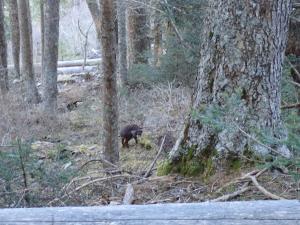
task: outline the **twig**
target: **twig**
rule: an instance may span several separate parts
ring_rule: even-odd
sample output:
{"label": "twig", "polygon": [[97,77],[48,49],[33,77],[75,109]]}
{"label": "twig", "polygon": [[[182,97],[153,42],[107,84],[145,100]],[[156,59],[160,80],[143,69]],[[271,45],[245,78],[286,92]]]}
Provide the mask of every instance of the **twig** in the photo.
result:
{"label": "twig", "polygon": [[277,200],[283,200],[286,198],[283,198],[274,194],[273,194],[265,189],[265,188],[260,185],[257,180],[256,177],[253,176],[249,176],[249,177],[254,185],[265,195],[270,198]]}
{"label": "twig", "polygon": [[276,150],[264,144],[249,134],[243,130],[238,126],[237,127],[242,133],[243,134],[257,143],[262,146],[279,155],[280,155],[285,158],[289,158],[288,157]]}
{"label": "twig", "polygon": [[143,177],[144,178],[150,177],[149,176],[149,175],[152,170],[152,169],[154,166],[156,162],[162,151],[166,136],[164,136],[162,142],[160,146],[160,148],[157,154],[154,159],[149,168]]}

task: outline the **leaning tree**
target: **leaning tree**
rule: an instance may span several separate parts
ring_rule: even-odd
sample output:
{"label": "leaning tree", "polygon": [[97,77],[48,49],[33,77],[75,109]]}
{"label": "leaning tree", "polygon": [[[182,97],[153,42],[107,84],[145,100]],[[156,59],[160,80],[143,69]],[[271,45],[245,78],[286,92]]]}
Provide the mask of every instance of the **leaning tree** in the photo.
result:
{"label": "leaning tree", "polygon": [[[280,117],[280,103],[281,99],[280,86],[284,54],[286,43],[289,17],[291,6],[290,0],[271,0],[265,1],[245,0],[208,0],[209,12],[205,27],[205,33],[194,93],[193,93],[191,110],[186,120],[185,126],[170,155],[173,160],[180,158],[188,152],[194,156],[215,155],[227,156],[233,154],[239,156],[246,150],[261,154],[267,154],[271,151],[286,156],[290,156],[290,152],[281,141],[288,136]],[[271,140],[272,144],[262,143],[262,138]]]}

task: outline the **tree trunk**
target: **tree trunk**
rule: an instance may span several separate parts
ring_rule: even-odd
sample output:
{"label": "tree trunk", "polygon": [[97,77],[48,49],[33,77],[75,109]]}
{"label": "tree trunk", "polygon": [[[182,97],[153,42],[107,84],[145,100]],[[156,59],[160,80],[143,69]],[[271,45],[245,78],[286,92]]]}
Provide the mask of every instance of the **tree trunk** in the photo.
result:
{"label": "tree trunk", "polygon": [[1,94],[2,96],[6,94],[8,90],[8,82],[7,63],[7,47],[5,35],[4,16],[3,0],[0,0],[0,88]]}
{"label": "tree trunk", "polygon": [[0,0],[0,88],[1,94],[2,96],[6,94],[8,91],[8,81],[7,62],[7,47],[5,35],[4,14],[4,7],[3,0]]}
{"label": "tree trunk", "polygon": [[155,16],[154,21],[153,35],[154,37],[154,52],[153,56],[154,58],[153,60],[154,66],[159,66],[160,62],[159,63],[159,59],[162,53],[162,29],[161,22],[159,17],[160,15],[158,11],[156,11],[154,15]]}
{"label": "tree trunk", "polygon": [[300,16],[300,10],[298,7],[293,13],[290,20],[288,38],[287,45],[286,54],[293,54],[298,57],[300,57]]}
{"label": "tree trunk", "polygon": [[119,70],[120,76],[122,83],[123,86],[127,84],[128,75],[127,66],[127,45],[126,26],[126,2],[123,0],[118,0],[117,4],[118,24],[118,59]]}
{"label": "tree trunk", "polygon": [[148,18],[148,14],[146,9],[144,5],[142,4],[144,1],[141,3],[132,3],[128,8],[128,44],[129,44],[128,48],[129,52],[128,57],[129,63],[130,65],[135,64],[144,63],[144,64],[148,62],[147,52],[150,48],[149,31]]}
{"label": "tree trunk", "polygon": [[118,98],[117,94],[116,71],[116,51],[117,51],[115,32],[116,27],[114,22],[116,14],[115,5],[115,1],[111,0],[101,0],[100,12],[101,18],[101,42],[103,54],[102,66],[102,70],[104,77],[104,98],[103,102],[104,106],[103,118],[104,146],[104,158],[112,163],[116,163],[119,161],[118,136]]}
{"label": "tree trunk", "polygon": [[32,32],[31,23],[31,18],[27,16],[30,15],[27,0],[19,0],[18,3],[18,8],[19,18],[23,18],[19,20],[20,24],[21,49],[22,53],[21,55],[22,69],[22,75],[24,78],[25,83],[26,101],[27,101],[34,104],[38,103],[40,100],[35,81],[34,73],[33,68],[33,60],[32,45],[31,30]]}
{"label": "tree trunk", "polygon": [[[45,35],[45,31],[44,27],[45,23],[44,24],[45,19],[44,6],[44,0],[40,0],[40,9],[41,19],[40,17],[41,24],[40,28],[41,36],[41,68],[44,68],[43,63],[44,65],[44,48],[45,44],[44,39]],[[42,76],[43,78],[43,70],[41,74]]]}
{"label": "tree trunk", "polygon": [[60,0],[45,0],[44,11],[45,15],[44,42],[45,46],[44,47],[44,62],[42,72],[43,70],[44,88],[44,96],[43,94],[44,100],[44,111],[49,113],[50,115],[54,115],[56,111],[57,107],[57,70],[58,52],[59,30],[59,6]]}
{"label": "tree trunk", "polygon": [[17,0],[10,0],[9,2],[8,0],[9,11],[9,15],[11,31],[12,52],[12,53],[15,71],[15,74],[17,78],[20,78],[20,32],[18,14],[18,5]]}
{"label": "tree trunk", "polygon": [[197,81],[192,100],[192,109],[181,135],[170,154],[173,161],[188,151],[193,151],[195,156],[200,156],[208,153],[212,154],[223,155],[233,154],[238,156],[246,150],[251,150],[256,153],[264,155],[273,150],[268,146],[259,144],[257,140],[259,136],[264,135],[274,139],[274,143],[271,147],[280,154],[290,158],[290,153],[287,148],[276,141],[285,139],[287,135],[280,117],[280,104],[281,100],[280,85],[282,73],[282,66],[287,36],[287,31],[291,4],[289,0],[272,0],[259,2],[254,0],[230,0],[226,1],[218,0],[209,0],[210,11],[205,26],[206,37],[203,43],[200,63],[198,69]]}

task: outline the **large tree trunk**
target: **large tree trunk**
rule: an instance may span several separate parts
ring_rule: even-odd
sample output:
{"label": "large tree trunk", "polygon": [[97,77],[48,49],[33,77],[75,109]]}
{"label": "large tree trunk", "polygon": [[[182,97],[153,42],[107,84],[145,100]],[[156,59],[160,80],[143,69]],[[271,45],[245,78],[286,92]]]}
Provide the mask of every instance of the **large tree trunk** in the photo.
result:
{"label": "large tree trunk", "polygon": [[119,70],[120,76],[122,83],[123,86],[127,84],[128,75],[127,66],[127,45],[126,26],[126,5],[127,3],[123,0],[118,0],[117,4],[118,24],[118,59]]}
{"label": "large tree trunk", "polygon": [[19,20],[20,24],[21,49],[22,51],[21,57],[22,67],[22,75],[25,81],[26,100],[30,103],[34,103],[35,104],[39,102],[40,100],[35,81],[34,73],[33,68],[33,63],[32,42],[31,33],[32,29],[31,22],[31,18],[28,16],[30,15],[27,0],[19,0],[18,3],[18,8],[19,18],[23,18]]}
{"label": "large tree trunk", "polygon": [[44,111],[50,113],[48,114],[54,115],[57,108],[57,69],[58,51],[59,29],[59,6],[60,0],[45,0],[44,9],[45,16],[44,41],[45,46],[44,47],[44,52],[43,75],[44,82],[43,83],[44,87],[43,97]]}
{"label": "large tree trunk", "polygon": [[104,158],[112,163],[116,163],[119,161],[118,136],[118,98],[117,93],[116,70],[116,54],[117,48],[116,44],[115,29],[116,29],[114,21],[116,16],[115,4],[115,0],[101,0],[100,10],[101,12],[101,42],[103,51],[102,70],[104,77],[104,98],[103,102],[104,106],[103,118],[104,144]]}
{"label": "large tree trunk", "polygon": [[[246,150],[250,150],[260,154],[266,154],[273,150],[268,146],[260,145],[254,138],[258,139],[258,135],[265,135],[278,141],[286,138],[286,132],[280,118],[280,102],[281,98],[280,87],[283,60],[286,42],[289,16],[291,5],[289,0],[250,1],[238,0],[209,0],[210,13],[205,25],[205,38],[201,53],[202,57],[199,65],[196,85],[192,100],[192,109],[180,138],[170,154],[172,159],[180,158],[180,153],[185,153],[192,150],[195,156],[199,156],[209,153],[229,154],[240,155]],[[279,143],[271,146],[276,152],[289,157],[291,152]]]}
{"label": "large tree trunk", "polygon": [[17,78],[20,78],[20,31],[19,26],[18,9],[18,5],[17,0],[10,0],[9,2],[8,0],[9,11],[9,15],[11,31],[12,52],[12,53],[15,71],[15,74]]}
{"label": "large tree trunk", "polygon": [[145,1],[141,1],[141,3],[131,3],[128,9],[128,45],[129,43],[128,49],[129,51],[128,56],[129,64],[132,65],[132,64],[147,63],[148,61],[147,52],[150,48],[149,30],[148,17],[148,13],[143,2]]}
{"label": "large tree trunk", "polygon": [[3,1],[4,0],[0,0],[0,87],[1,95],[5,95],[7,93],[8,89],[8,82],[7,63],[7,47],[5,35],[4,22],[3,2]]}

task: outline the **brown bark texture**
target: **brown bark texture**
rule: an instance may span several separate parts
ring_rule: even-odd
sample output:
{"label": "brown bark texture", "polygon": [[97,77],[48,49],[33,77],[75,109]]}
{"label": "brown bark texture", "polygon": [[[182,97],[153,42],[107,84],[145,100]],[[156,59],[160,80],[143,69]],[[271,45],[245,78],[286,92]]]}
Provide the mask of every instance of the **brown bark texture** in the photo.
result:
{"label": "brown bark texture", "polygon": [[1,95],[5,95],[7,93],[8,89],[8,81],[7,62],[7,47],[5,35],[4,20],[4,8],[3,0],[0,0],[0,87]]}
{"label": "brown bark texture", "polygon": [[32,35],[31,37],[32,32],[31,17],[29,17],[30,13],[29,4],[27,0],[18,0],[18,14],[20,19],[19,21],[20,29],[21,45],[21,49],[22,53],[21,56],[22,72],[22,76],[25,82],[25,92],[27,102],[35,104],[39,102],[40,100],[39,94],[36,86],[34,72],[33,68]]}
{"label": "brown bark texture", "polygon": [[59,8],[60,0],[45,0],[44,5],[44,22],[45,26],[44,29],[44,59],[42,71],[43,71],[43,99],[44,111],[48,113],[53,115],[56,111],[57,107],[57,92],[58,94],[57,85],[57,70],[58,52],[59,30]]}
{"label": "brown bark texture", "polygon": [[104,158],[112,163],[116,163],[119,161],[118,132],[118,104],[116,70],[116,57],[117,49],[115,33],[116,29],[115,24],[116,15],[115,0],[101,0],[100,10],[101,30],[101,37],[102,53],[103,57],[102,62],[102,70],[104,77],[104,97],[103,104],[104,110],[103,114],[104,150]]}
{"label": "brown bark texture", "polygon": [[270,152],[270,148],[262,145],[255,141],[261,133],[266,136],[274,138],[278,143],[271,146],[283,155],[290,157],[290,152],[284,145],[280,144],[280,140],[285,140],[287,134],[280,117],[280,106],[281,98],[280,87],[284,54],[286,44],[289,16],[292,3],[288,0],[249,1],[239,0],[230,0],[226,1],[218,0],[209,0],[209,15],[205,25],[205,37],[203,43],[196,84],[192,100],[192,108],[181,135],[170,154],[171,159],[175,159],[188,150],[192,149],[195,155],[200,155],[208,152],[217,151],[220,155],[233,154],[240,154],[249,149],[256,153],[265,155]]}
{"label": "brown bark texture", "polygon": [[12,55],[14,64],[15,74],[18,79],[20,76],[20,33],[19,24],[18,9],[18,5],[17,0],[9,0],[8,2],[9,12],[9,16],[11,32],[12,53]]}

